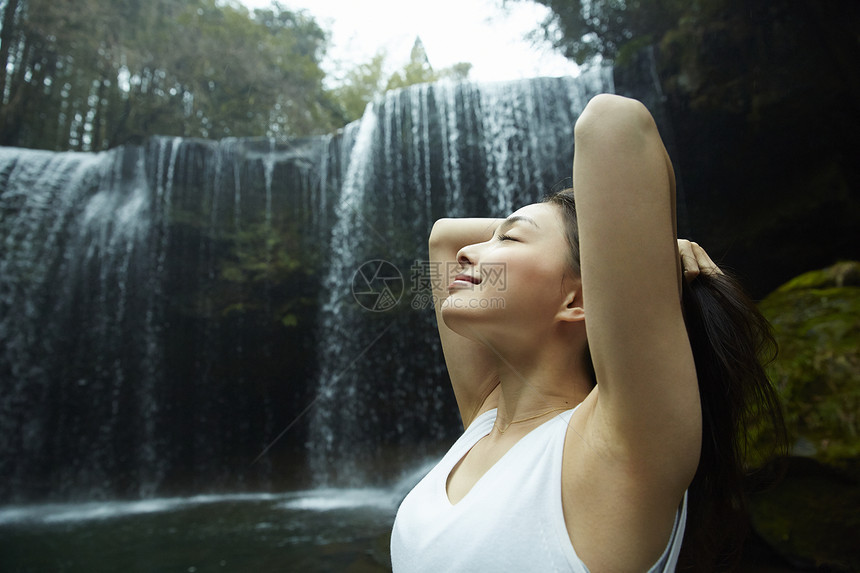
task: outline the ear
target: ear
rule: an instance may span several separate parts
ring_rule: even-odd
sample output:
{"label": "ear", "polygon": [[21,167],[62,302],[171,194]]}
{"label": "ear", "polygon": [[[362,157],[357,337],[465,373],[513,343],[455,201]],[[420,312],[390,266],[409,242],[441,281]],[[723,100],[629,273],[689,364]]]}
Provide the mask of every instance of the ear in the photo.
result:
{"label": "ear", "polygon": [[581,288],[572,289],[567,293],[562,306],[557,314],[557,318],[561,321],[566,322],[577,322],[585,320],[585,312],[581,292]]}

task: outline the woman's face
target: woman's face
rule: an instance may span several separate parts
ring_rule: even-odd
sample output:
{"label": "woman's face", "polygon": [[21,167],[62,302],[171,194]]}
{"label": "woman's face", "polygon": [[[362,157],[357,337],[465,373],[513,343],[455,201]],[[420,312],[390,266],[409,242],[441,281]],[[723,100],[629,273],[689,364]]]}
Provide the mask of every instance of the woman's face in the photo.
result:
{"label": "woman's face", "polygon": [[563,307],[571,292],[579,290],[579,281],[570,266],[569,251],[560,208],[547,202],[525,206],[516,211],[497,228],[492,238],[485,242],[464,247],[457,255],[462,271],[448,287],[449,295],[443,304],[443,319],[452,330],[471,338],[468,333],[478,327],[478,332],[491,337],[502,333],[533,336],[555,325],[558,310]]}

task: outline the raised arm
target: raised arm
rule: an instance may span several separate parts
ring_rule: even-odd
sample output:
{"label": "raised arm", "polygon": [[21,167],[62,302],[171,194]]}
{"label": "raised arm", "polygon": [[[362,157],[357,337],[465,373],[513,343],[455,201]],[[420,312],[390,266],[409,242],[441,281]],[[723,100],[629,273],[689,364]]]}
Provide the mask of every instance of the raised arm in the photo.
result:
{"label": "raised arm", "polygon": [[477,415],[494,406],[488,399],[498,383],[494,369],[495,365],[489,350],[484,346],[454,332],[446,326],[442,316],[442,306],[448,295],[447,287],[458,272],[457,253],[464,246],[489,240],[501,220],[488,218],[467,218],[463,219],[441,219],[434,224],[429,240],[430,263],[441,272],[442,279],[433,281],[433,297],[439,333],[447,367],[464,427],[468,427]]}
{"label": "raised arm", "polygon": [[652,117],[641,103],[617,96],[599,96],[591,101],[575,126],[574,189],[579,225],[583,290],[587,334],[597,376],[598,388],[593,425],[600,442],[619,459],[624,459],[654,478],[654,482],[683,491],[696,469],[700,444],[701,418],[696,372],[679,300],[679,278],[681,274],[675,233],[674,178],[672,167]]}

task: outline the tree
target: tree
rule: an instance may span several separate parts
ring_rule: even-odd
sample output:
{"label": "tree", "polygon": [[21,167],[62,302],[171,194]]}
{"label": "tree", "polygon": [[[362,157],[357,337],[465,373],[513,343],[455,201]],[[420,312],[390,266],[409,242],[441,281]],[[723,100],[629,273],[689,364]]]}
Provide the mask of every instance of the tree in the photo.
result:
{"label": "tree", "polygon": [[275,2],[271,8],[252,12],[232,0],[112,0],[7,0],[2,6],[0,45],[0,144],[51,149],[102,149],[155,134],[201,137],[304,135],[329,131],[340,125],[343,113],[322,84],[324,76],[319,64],[326,50],[327,36],[306,13],[288,11]]}
{"label": "tree", "polygon": [[437,78],[430,63],[420,37],[416,37],[415,41],[410,54],[410,60],[402,70],[394,73],[389,79],[386,88],[387,90],[396,89],[416,84],[435,81]]}
{"label": "tree", "polygon": [[433,82],[443,79],[458,81],[468,79],[472,64],[461,62],[439,71],[434,71],[420,38],[416,39],[410,54],[410,60],[403,69],[395,72],[385,81],[385,70],[386,52],[378,51],[369,62],[360,64],[348,71],[343,77],[339,86],[333,90],[333,95],[344,111],[344,116],[347,121],[352,121],[361,117],[366,109],[367,104],[386,91],[402,88],[421,83]]}
{"label": "tree", "polygon": [[417,37],[410,54],[410,60],[402,70],[394,73],[389,79],[385,89],[389,90],[401,88],[416,84],[432,82],[444,78],[449,78],[457,80],[467,80],[472,65],[468,63],[457,63],[436,73],[431,65],[420,37]]}
{"label": "tree", "polygon": [[472,67],[472,63],[460,62],[441,70],[438,75],[440,79],[450,79],[456,81],[468,80],[469,75]]}
{"label": "tree", "polygon": [[383,92],[385,83],[383,79],[384,75],[385,52],[379,50],[369,62],[356,66],[347,72],[341,81],[340,85],[333,90],[333,95],[343,108],[346,121],[352,121],[361,117],[368,103]]}
{"label": "tree", "polygon": [[681,17],[694,15],[715,3],[684,0],[531,0],[548,8],[550,12],[540,28],[531,36],[535,39],[547,41],[567,57],[580,65],[598,60],[614,61],[619,58],[623,59],[641,47],[659,40],[669,30],[676,27]]}

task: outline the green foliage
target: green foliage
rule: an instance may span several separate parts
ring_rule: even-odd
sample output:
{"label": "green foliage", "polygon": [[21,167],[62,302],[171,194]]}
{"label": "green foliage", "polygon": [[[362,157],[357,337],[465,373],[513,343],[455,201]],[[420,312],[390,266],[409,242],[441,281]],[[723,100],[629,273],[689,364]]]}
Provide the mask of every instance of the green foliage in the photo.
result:
{"label": "green foliage", "polygon": [[368,103],[383,91],[384,87],[383,77],[384,73],[385,53],[379,50],[369,62],[359,65],[348,71],[338,87],[333,90],[333,95],[342,107],[347,121],[352,121],[361,117]]}
{"label": "green foliage", "polygon": [[420,38],[416,38],[415,42],[411,51],[410,60],[402,70],[393,74],[389,80],[386,87],[387,90],[402,88],[412,85],[434,81],[436,77]]}
{"label": "green foliage", "polygon": [[783,398],[787,423],[797,448],[803,453],[810,454],[824,462],[840,465],[860,455],[860,353],[860,263],[850,262],[819,271],[804,274],[779,288],[762,302],[760,308],[771,323],[780,349],[779,356],[770,367],[769,373]]}
{"label": "green foliage", "polygon": [[247,220],[242,225],[228,229],[210,226],[211,213],[173,207],[170,216],[171,233],[184,237],[184,243],[205,245],[200,251],[210,252],[212,257],[204,286],[189,278],[177,281],[177,290],[172,293],[171,300],[177,313],[202,320],[242,319],[251,323],[290,328],[301,327],[310,328],[317,311],[318,275],[320,271],[318,245],[308,243],[302,236],[301,227],[278,219],[266,220],[265,213],[246,213]]}
{"label": "green foliage", "polygon": [[403,69],[395,73],[389,78],[386,88],[388,90],[403,88],[408,86],[436,81],[445,78],[450,78],[456,80],[466,80],[471,69],[471,64],[462,62],[437,72],[432,67],[420,38],[416,38],[410,55],[410,59]]}
{"label": "green foliage", "polygon": [[245,285],[285,278],[302,266],[289,247],[290,242],[283,232],[264,223],[258,223],[235,233],[227,238],[232,243],[229,256],[222,261],[221,274],[225,280]]}
{"label": "green foliage", "polygon": [[860,286],[860,263],[852,261],[844,261],[822,270],[808,272],[792,279],[777,289],[776,293],[786,293],[811,289],[826,289],[835,287],[840,288],[847,286]]}
{"label": "green foliage", "polygon": [[0,96],[0,144],[55,149],[102,149],[155,134],[201,137],[304,135],[329,131],[341,124],[341,111],[322,85],[323,73],[319,65],[326,48],[327,36],[307,14],[287,10],[275,2],[270,9],[249,11],[237,3],[214,0],[180,0],[120,1],[78,0],[73,4],[51,0],[7,0],[4,6],[0,53]]}
{"label": "green foliage", "polygon": [[439,79],[450,79],[456,81],[467,80],[471,71],[472,64],[467,62],[459,62],[447,68],[444,68],[438,72]]}
{"label": "green foliage", "polygon": [[547,41],[567,57],[581,65],[598,60],[610,61],[623,60],[628,57],[639,47],[653,42],[675,26],[681,17],[699,13],[699,3],[680,0],[594,0],[582,1],[534,0],[550,9],[549,15],[539,30],[532,34],[533,39]]}
{"label": "green foliage", "polygon": [[[691,107],[750,113],[750,119],[758,119],[764,108],[785,106],[787,98],[807,97],[803,93],[813,85],[816,94],[839,93],[847,83],[856,98],[858,83],[854,71],[858,48],[857,26],[860,21],[860,5],[850,0],[835,0],[827,2],[738,2],[734,0],[530,0],[549,8],[549,15],[538,30],[532,33],[533,39],[549,43],[567,57],[582,65],[602,61],[625,65],[646,45],[660,46],[661,59],[659,72],[663,91],[671,97],[691,97]],[[802,86],[797,83],[798,75],[804,78]]]}
{"label": "green foliage", "polygon": [[395,71],[386,81],[385,70],[386,53],[379,50],[369,62],[357,65],[346,73],[331,94],[343,110],[343,116],[346,121],[352,121],[361,118],[368,104],[385,91],[402,88],[417,84],[437,81],[442,79],[467,80],[473,64],[463,62],[435,71],[431,65],[420,38],[417,37],[410,54],[410,60],[401,70]]}
{"label": "green foliage", "polygon": [[270,8],[249,11],[235,0],[116,0],[78,0],[73,4],[51,0],[6,0],[2,5],[2,29],[0,33],[0,144],[56,150],[99,150],[157,135],[210,138],[268,136],[303,136],[329,132],[361,116],[367,104],[385,90],[444,78],[465,79],[472,65],[461,63],[436,73],[430,65],[419,38],[416,42],[408,65],[385,82],[383,52],[348,72],[337,87],[327,91],[320,63],[327,49],[328,35],[304,12],[291,11],[274,1]]}
{"label": "green foliage", "polygon": [[223,317],[236,313],[269,312],[271,321],[276,321],[286,327],[297,327],[300,322],[300,315],[305,315],[315,303],[302,292],[304,283],[308,282],[317,269],[306,260],[307,250],[299,249],[299,241],[296,233],[276,228],[268,223],[256,223],[222,238],[227,250],[217,261],[220,278],[214,292],[215,307]]}

